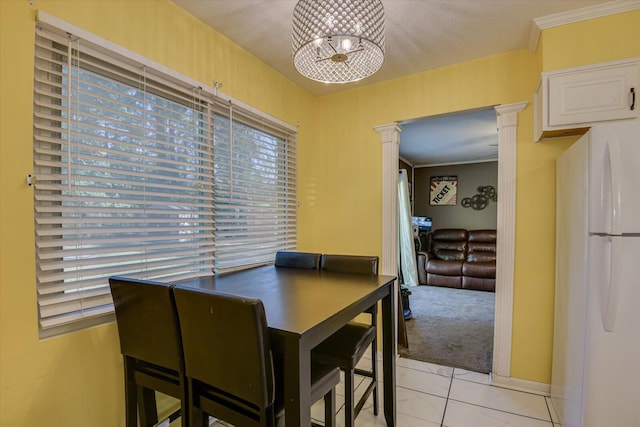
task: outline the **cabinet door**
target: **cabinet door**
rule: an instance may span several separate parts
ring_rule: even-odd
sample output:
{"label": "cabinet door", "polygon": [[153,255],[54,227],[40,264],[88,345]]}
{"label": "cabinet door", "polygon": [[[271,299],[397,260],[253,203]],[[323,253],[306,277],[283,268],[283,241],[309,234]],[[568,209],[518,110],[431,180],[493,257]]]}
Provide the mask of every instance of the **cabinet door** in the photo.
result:
{"label": "cabinet door", "polygon": [[640,62],[625,63],[572,71],[548,76],[548,127],[590,123],[611,120],[625,119],[638,117],[638,105],[632,106],[634,97],[633,90],[637,98],[638,86],[640,78]]}

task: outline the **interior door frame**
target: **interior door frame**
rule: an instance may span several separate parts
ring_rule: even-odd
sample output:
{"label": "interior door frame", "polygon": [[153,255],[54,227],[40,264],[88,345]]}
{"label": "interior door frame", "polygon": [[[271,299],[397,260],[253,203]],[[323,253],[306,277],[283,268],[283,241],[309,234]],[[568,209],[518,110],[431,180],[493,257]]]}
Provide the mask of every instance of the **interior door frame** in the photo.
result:
{"label": "interior door frame", "polygon": [[[492,377],[510,378],[512,336],[514,272],[515,252],[516,153],[518,113],[526,107],[526,102],[495,106],[498,132],[498,188],[500,195],[497,204],[497,248],[494,335]],[[403,128],[396,122],[374,127],[380,135],[382,146],[382,241],[381,273],[385,275],[397,275],[397,189],[400,134]]]}

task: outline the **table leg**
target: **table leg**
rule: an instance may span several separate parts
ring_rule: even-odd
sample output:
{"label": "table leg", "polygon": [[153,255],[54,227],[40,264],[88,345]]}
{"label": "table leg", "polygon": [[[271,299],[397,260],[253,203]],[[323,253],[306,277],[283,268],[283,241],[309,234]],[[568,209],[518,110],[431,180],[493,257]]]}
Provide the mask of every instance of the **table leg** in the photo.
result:
{"label": "table leg", "polygon": [[383,344],[383,378],[384,400],[384,411],[386,423],[388,427],[396,427],[396,390],[395,386],[396,382],[395,347],[396,334],[395,334],[393,309],[395,305],[395,286],[392,282],[389,286],[389,294],[382,299],[382,314],[383,334],[382,338]]}
{"label": "table leg", "polygon": [[299,339],[294,337],[286,337],[284,340],[284,388],[285,422],[286,427],[294,427],[307,426],[311,425],[311,406],[310,397],[311,377],[310,350],[303,350]]}

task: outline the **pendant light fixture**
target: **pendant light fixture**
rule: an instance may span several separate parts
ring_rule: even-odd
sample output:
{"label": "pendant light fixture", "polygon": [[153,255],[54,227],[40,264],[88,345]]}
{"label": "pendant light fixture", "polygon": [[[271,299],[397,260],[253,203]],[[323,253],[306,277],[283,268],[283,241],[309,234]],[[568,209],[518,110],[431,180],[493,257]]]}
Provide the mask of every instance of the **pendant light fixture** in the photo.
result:
{"label": "pendant light fixture", "polygon": [[384,60],[384,28],[385,24],[384,9],[381,0],[301,0],[295,6],[293,14],[293,58],[296,69],[307,78],[326,83],[345,83],[357,81],[372,75],[381,68]]}

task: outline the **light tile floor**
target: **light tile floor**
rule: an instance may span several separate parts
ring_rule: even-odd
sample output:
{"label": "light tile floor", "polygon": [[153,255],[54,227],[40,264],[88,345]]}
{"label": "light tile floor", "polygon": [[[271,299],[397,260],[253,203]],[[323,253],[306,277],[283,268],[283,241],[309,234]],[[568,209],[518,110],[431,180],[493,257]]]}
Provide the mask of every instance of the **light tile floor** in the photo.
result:
{"label": "light tile floor", "polygon": [[[553,427],[550,403],[545,396],[493,386],[489,384],[489,375],[402,358],[398,358],[396,366],[396,380],[397,422],[398,427]],[[356,419],[356,427],[386,426],[381,408],[378,417],[374,416],[370,399]],[[344,392],[343,383],[337,387],[337,426],[344,427]],[[319,422],[323,420],[323,404],[319,401],[312,409],[312,417]],[[356,400],[365,389],[364,385],[356,389]],[[370,360],[363,358],[362,365],[370,364]],[[378,398],[382,403],[382,392]],[[378,372],[382,372],[381,363]]]}
{"label": "light tile floor", "polygon": [[[402,358],[398,358],[396,366],[397,427],[558,427],[559,423],[553,424],[551,404],[546,396],[492,386],[488,375]],[[382,387],[380,384],[379,405],[380,410],[378,416],[374,416],[371,398],[356,419],[356,427],[377,427],[386,426],[382,408]],[[338,427],[344,427],[344,381],[336,389],[338,413],[336,419]],[[312,406],[312,418],[318,422],[323,423],[323,402],[321,401]],[[366,387],[363,382],[364,378],[360,378],[356,392],[356,400],[360,397]],[[360,366],[366,369],[370,364],[371,360],[364,357]],[[382,373],[382,365],[379,361],[379,372]]]}

